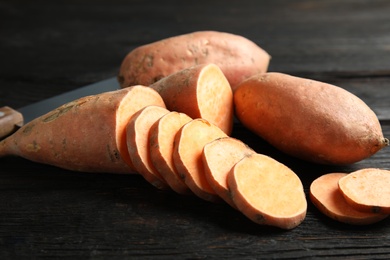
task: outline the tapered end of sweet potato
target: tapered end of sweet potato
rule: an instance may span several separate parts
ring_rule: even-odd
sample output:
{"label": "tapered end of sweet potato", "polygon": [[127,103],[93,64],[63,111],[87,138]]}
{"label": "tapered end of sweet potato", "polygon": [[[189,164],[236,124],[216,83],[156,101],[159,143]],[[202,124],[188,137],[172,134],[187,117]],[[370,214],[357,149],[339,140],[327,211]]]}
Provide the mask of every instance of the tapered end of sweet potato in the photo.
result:
{"label": "tapered end of sweet potato", "polygon": [[12,156],[16,156],[18,152],[13,149],[17,147],[17,144],[14,143],[15,140],[10,140],[14,138],[9,138],[11,136],[7,136],[9,137],[0,141],[0,158],[3,157]]}
{"label": "tapered end of sweet potato", "polygon": [[234,100],[236,115],[242,124],[278,149],[292,156],[305,160],[321,164],[343,165],[355,163],[371,156],[387,145],[389,140],[384,138],[380,123],[374,111],[358,97],[345,89],[323,82],[293,76],[281,73],[271,72],[256,75],[241,83],[234,93]]}
{"label": "tapered end of sweet potato", "polygon": [[129,119],[136,111],[148,105],[156,105],[165,106],[161,97],[155,90],[142,86],[135,86],[124,89],[103,93],[96,95],[84,97],[68,103],[28,123],[6,139],[0,145],[0,155],[15,155],[33,161],[76,171],[118,173],[134,173],[135,171],[131,163],[126,144],[125,127]]}

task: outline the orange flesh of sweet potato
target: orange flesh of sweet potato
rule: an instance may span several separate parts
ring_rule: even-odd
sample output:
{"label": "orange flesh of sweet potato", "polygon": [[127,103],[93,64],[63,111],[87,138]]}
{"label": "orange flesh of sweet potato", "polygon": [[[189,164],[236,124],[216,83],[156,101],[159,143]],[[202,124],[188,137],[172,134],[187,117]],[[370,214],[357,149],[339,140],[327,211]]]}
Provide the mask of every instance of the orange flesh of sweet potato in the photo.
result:
{"label": "orange flesh of sweet potato", "polygon": [[235,164],[228,176],[228,186],[233,200],[237,208],[241,212],[254,222],[260,224],[273,226],[284,229],[291,229],[299,225],[305,219],[307,208],[307,203],[302,183],[297,175],[285,165],[267,156],[255,153],[245,157]]}
{"label": "orange flesh of sweet potato", "polygon": [[125,136],[125,125],[134,112],[144,105],[155,104],[164,106],[162,98],[152,89],[142,86],[134,86],[129,88],[81,98],[63,105],[56,109],[26,124],[15,133],[2,141],[0,145],[0,156],[13,155],[19,156],[35,162],[52,165],[66,169],[77,171],[92,172],[123,173],[136,173],[131,163],[127,150]]}
{"label": "orange flesh of sweet potato", "polygon": [[317,81],[292,76],[280,73],[266,73],[252,77],[240,84],[234,94],[234,100],[236,115],[242,124],[280,150],[291,155],[306,160],[326,164],[350,164],[367,158],[389,144],[389,140],[383,137],[381,126],[375,114],[361,99],[349,92],[336,86]]}
{"label": "orange flesh of sweet potato", "polygon": [[389,215],[366,212],[362,212],[357,210],[347,203],[342,194],[339,188],[338,183],[341,178],[348,175],[345,173],[329,173],[319,177],[313,181],[310,187],[310,198],[312,202],[323,214],[337,221],[353,225],[366,225],[375,223],[387,217]]}
{"label": "orange flesh of sweet potato", "polygon": [[271,58],[269,54],[253,42],[241,36],[228,33],[213,31],[200,31],[168,38],[155,42],[141,46],[128,53],[122,62],[118,76],[118,80],[122,88],[137,84],[146,85],[150,85],[162,78],[181,70],[195,65],[213,63],[220,67],[233,88],[245,79],[258,73],[266,72]]}
{"label": "orange flesh of sweet potato", "polygon": [[192,193],[188,187],[180,177],[174,165],[173,158],[173,149],[175,136],[182,126],[193,119],[183,113],[173,111],[166,114],[151,126],[149,137],[149,150],[151,161],[155,168],[174,191],[180,194],[186,195]]}
{"label": "orange flesh of sweet potato", "polygon": [[390,214],[390,171],[382,169],[370,168],[362,169],[351,173],[339,180],[339,187],[344,197],[349,204],[356,209],[362,211],[375,213]]}
{"label": "orange flesh of sweet potato", "polygon": [[192,118],[203,118],[222,129],[228,135],[230,135],[233,127],[233,93],[230,87],[229,83],[219,67],[214,64],[202,64],[179,71],[164,78],[150,86],[154,89],[162,96],[167,108],[171,111],[183,112]]}
{"label": "orange flesh of sweet potato", "polygon": [[141,109],[147,106],[153,105],[165,108],[165,104],[161,96],[157,92],[152,90],[148,87],[143,86],[139,85],[134,86],[130,87],[131,94],[128,102],[122,104],[119,109],[119,114],[126,114],[126,117],[121,116],[117,118],[118,126],[116,136],[119,149],[121,155],[126,163],[135,169],[128,153],[127,139],[126,134],[126,129],[128,122],[133,115]]}
{"label": "orange flesh of sweet potato", "polygon": [[135,168],[146,180],[159,189],[167,189],[168,185],[156,169],[151,160],[149,152],[149,135],[151,126],[161,117],[170,112],[166,108],[155,106],[147,106],[134,114],[128,122],[126,129],[126,135],[128,151],[132,162]]}
{"label": "orange flesh of sweet potato", "polygon": [[175,136],[173,156],[174,164],[179,174],[186,184],[193,192],[197,196],[205,200],[213,202],[221,201],[221,198],[219,197],[208,183],[204,173],[204,168],[202,160],[202,154],[203,148],[207,143],[219,138],[228,136],[223,131],[216,126],[203,119],[193,119],[193,120],[184,125]]}
{"label": "orange flesh of sweet potato", "polygon": [[223,137],[210,142],[205,145],[202,153],[202,157],[206,179],[215,192],[230,205],[235,208],[236,207],[230,195],[227,183],[227,175],[235,164],[244,157],[255,152],[240,140],[230,137]]}

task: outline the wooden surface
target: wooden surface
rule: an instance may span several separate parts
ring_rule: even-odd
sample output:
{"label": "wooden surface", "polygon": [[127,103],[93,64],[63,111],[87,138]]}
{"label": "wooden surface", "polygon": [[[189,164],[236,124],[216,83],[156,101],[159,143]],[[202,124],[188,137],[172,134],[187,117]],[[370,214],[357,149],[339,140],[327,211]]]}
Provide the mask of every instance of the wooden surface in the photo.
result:
{"label": "wooden surface", "polygon": [[[0,106],[8,105],[17,108],[116,75],[124,55],[137,46],[171,36],[199,30],[218,30],[239,34],[253,40],[272,55],[270,70],[321,80],[338,85],[358,95],[379,115],[385,136],[390,137],[390,1],[286,1],[202,1],[126,1],[122,0],[98,1],[25,1],[0,1]],[[324,217],[309,201],[307,217],[301,225],[289,232],[255,225],[240,213],[223,204],[213,204],[194,197],[187,197],[156,189],[137,175],[92,174],[72,172],[34,163],[18,158],[1,158],[0,163],[0,259],[49,258],[90,259],[113,259],[144,258],[148,259],[199,258],[269,259],[306,258],[362,259],[367,258],[386,259],[390,258],[390,219],[365,227],[346,226]],[[236,126],[234,136],[241,139],[258,151],[273,156],[290,167],[301,177],[306,193],[312,180],[324,173],[335,171],[348,172],[365,167],[390,168],[390,148],[384,149],[371,158],[352,165],[341,167],[322,166],[299,161],[280,153],[242,127]]]}

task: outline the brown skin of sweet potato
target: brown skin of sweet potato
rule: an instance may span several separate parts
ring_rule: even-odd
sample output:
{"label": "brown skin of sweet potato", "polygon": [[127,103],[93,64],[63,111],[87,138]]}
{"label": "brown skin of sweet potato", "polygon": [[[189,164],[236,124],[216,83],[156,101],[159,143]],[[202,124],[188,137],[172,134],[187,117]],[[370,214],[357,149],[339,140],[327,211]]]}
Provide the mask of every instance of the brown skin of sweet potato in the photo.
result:
{"label": "brown skin of sweet potato", "polygon": [[195,65],[213,63],[219,66],[228,79],[232,89],[245,79],[258,73],[266,72],[271,58],[268,53],[253,42],[245,37],[225,32],[211,31],[199,31],[191,33],[175,36],[140,46],[127,54],[122,62],[118,76],[118,81],[122,87],[139,84],[148,86],[161,79],[175,72]]}
{"label": "brown skin of sweet potato", "polygon": [[7,156],[18,156],[36,162],[50,165],[74,171],[114,173],[137,173],[130,160],[127,148],[125,128],[129,120],[134,113],[145,106],[151,105],[166,106],[157,92],[146,86],[133,86],[128,88],[85,97],[69,102],[26,124],[13,134],[0,142],[0,157]]}
{"label": "brown skin of sweet potato", "polygon": [[322,82],[293,76],[281,73],[266,73],[254,76],[240,84],[234,94],[235,113],[241,123],[280,150],[286,153],[299,158],[317,163],[341,165],[354,163],[369,157],[389,144],[389,140],[384,138],[379,121],[373,111],[359,98],[353,94],[339,87]]}
{"label": "brown skin of sweet potato", "polygon": [[176,72],[168,76],[149,86],[151,88],[157,91],[163,99],[168,110],[185,113],[192,118],[203,118],[222,129],[227,135],[231,134],[233,126],[233,93],[229,83],[222,71],[216,64],[202,64],[190,67]]}

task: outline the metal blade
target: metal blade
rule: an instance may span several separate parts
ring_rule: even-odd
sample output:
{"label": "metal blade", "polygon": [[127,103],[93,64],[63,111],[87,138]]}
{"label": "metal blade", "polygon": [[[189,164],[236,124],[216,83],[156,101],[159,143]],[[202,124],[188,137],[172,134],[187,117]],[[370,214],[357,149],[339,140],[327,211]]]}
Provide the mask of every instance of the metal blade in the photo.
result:
{"label": "metal blade", "polygon": [[85,96],[93,95],[114,90],[118,90],[120,87],[115,77],[108,79],[85,86],[72,91],[67,92],[29,105],[23,107],[16,110],[9,107],[0,107],[0,140],[11,134],[23,125],[38,117],[43,115],[51,111],[64,104],[75,100]]}
{"label": "metal blade", "polygon": [[37,102],[23,107],[17,110],[22,114],[24,119],[24,123],[27,123],[36,118],[47,113],[56,108],[66,103],[77,99],[85,96],[92,95],[115,90],[119,89],[119,84],[114,76],[113,78],[108,79],[91,84],[59,95]]}

